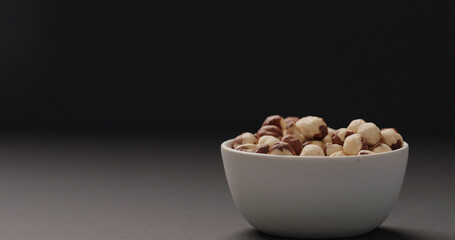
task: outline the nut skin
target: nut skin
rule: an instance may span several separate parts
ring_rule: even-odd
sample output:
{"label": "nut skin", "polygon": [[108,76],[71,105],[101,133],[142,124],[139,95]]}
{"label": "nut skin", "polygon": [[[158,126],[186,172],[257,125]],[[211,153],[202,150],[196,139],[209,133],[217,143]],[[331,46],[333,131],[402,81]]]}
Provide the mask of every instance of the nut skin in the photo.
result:
{"label": "nut skin", "polygon": [[347,137],[355,133],[351,131],[350,131],[346,128],[341,128],[337,130],[336,130],[332,137],[332,143],[336,144],[343,145],[344,142]]}
{"label": "nut skin", "polygon": [[256,147],[256,145],[254,144],[247,143],[236,147],[235,149],[234,147],[235,150],[247,152],[254,152],[254,150]]}
{"label": "nut skin", "polygon": [[258,141],[258,145],[265,145],[263,144],[270,146],[271,146],[276,143],[280,141],[279,139],[272,136],[269,136],[268,135],[261,137]]}
{"label": "nut skin", "polygon": [[283,137],[285,135],[293,135],[300,139],[300,140],[302,143],[306,141],[307,140],[303,134],[299,131],[294,122],[288,122],[283,133]]}
{"label": "nut skin", "polygon": [[323,118],[312,116],[308,116],[300,119],[296,122],[296,126],[305,137],[311,140],[322,140],[328,133],[327,125],[324,120]]}
{"label": "nut skin", "polygon": [[392,150],[398,149],[402,147],[403,145],[403,144],[402,140],[396,140],[398,141],[394,144],[393,144],[390,146]]}
{"label": "nut skin", "polygon": [[320,140],[324,139],[325,135],[326,137],[328,133],[327,128],[327,127],[322,125],[318,127],[320,128],[319,129],[320,133],[314,135],[313,138],[316,140]]}
{"label": "nut skin", "polygon": [[301,153],[300,156],[325,156],[325,154],[322,148],[319,146],[315,144],[308,144],[303,148]]}
{"label": "nut skin", "polygon": [[300,139],[293,135],[285,135],[282,139],[282,141],[287,143],[290,144],[294,151],[296,155],[300,155],[300,154],[302,150],[302,141],[301,143]]}
{"label": "nut skin", "polygon": [[357,133],[361,135],[365,140],[369,146],[375,145],[376,144],[381,141],[381,137],[380,130],[375,124],[371,122],[367,122],[359,126],[357,130]]}
{"label": "nut skin", "polygon": [[375,153],[380,153],[385,152],[392,151],[391,147],[381,142],[377,144],[371,147],[370,146],[370,150],[374,152]]}
{"label": "nut skin", "polygon": [[367,148],[367,144],[366,142],[360,134],[352,134],[346,138],[344,143],[343,146],[343,150],[346,154],[351,155],[357,155],[359,151],[368,149]]}
{"label": "nut skin", "polygon": [[335,156],[349,156],[347,154],[342,151],[338,151],[333,153],[330,155],[330,157]]}
{"label": "nut skin", "polygon": [[332,154],[336,152],[341,151],[343,150],[343,146],[342,146],[338,144],[326,143],[323,149],[326,155],[326,156],[330,156]]}
{"label": "nut skin", "polygon": [[275,155],[295,155],[295,153],[291,145],[285,142],[278,142],[274,144],[273,144],[271,148],[270,149],[270,154]]}
{"label": "nut skin", "polygon": [[282,137],[282,133],[281,128],[278,127],[274,125],[265,125],[260,128],[257,135],[258,135],[258,138],[261,138],[262,136],[266,136],[266,135],[275,137],[279,139]]}
{"label": "nut skin", "polygon": [[264,154],[268,154],[270,150],[270,146],[266,144],[258,144],[254,150],[253,148],[253,152],[256,153]]}
{"label": "nut skin", "polygon": [[281,129],[283,130],[285,127],[286,126],[283,118],[279,115],[274,115],[267,117],[263,123],[262,126],[272,125],[276,126]]}
{"label": "nut skin", "polygon": [[357,133],[357,131],[360,125],[365,124],[363,123],[367,123],[362,119],[356,119],[352,121],[351,121],[348,127],[346,128],[350,131],[354,133]]}
{"label": "nut skin", "polygon": [[235,148],[238,146],[249,143],[252,144],[257,144],[257,139],[254,135],[254,134],[248,132],[244,132],[235,138],[232,144],[234,149]]}
{"label": "nut skin", "polygon": [[292,116],[288,116],[290,117],[286,117],[284,120],[284,121],[286,124],[290,122],[296,123],[299,119],[298,117]]}
{"label": "nut skin", "polygon": [[380,131],[382,141],[386,144],[391,147],[392,150],[398,149],[402,147],[403,145],[403,139],[396,129],[392,128],[385,128]]}
{"label": "nut skin", "polygon": [[375,154],[375,152],[368,150],[362,150],[360,151],[359,151],[358,155],[368,155]]}

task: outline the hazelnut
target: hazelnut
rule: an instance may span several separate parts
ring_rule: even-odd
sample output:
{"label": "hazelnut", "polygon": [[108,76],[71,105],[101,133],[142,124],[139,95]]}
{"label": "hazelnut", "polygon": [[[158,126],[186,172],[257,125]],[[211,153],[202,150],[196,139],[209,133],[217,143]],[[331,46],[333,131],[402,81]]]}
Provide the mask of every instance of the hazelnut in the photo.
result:
{"label": "hazelnut", "polygon": [[368,150],[362,150],[360,151],[359,151],[358,155],[365,155],[376,154],[372,151]]}
{"label": "hazelnut", "polygon": [[258,153],[264,154],[268,154],[270,149],[270,146],[266,144],[258,144],[254,150],[253,151],[253,152]]}
{"label": "hazelnut", "polygon": [[344,142],[346,138],[347,137],[355,133],[351,131],[346,128],[341,128],[337,130],[336,130],[332,137],[332,143],[336,144],[343,145]]}
{"label": "hazelnut", "polygon": [[383,143],[379,143],[375,145],[370,148],[370,150],[374,152],[374,153],[378,153],[392,151],[392,149],[387,145]]}
{"label": "hazelnut", "polygon": [[320,146],[322,149],[325,145],[322,141],[318,141],[312,140],[314,141],[307,141],[302,144],[304,148],[306,145],[313,144]]}
{"label": "hazelnut", "polygon": [[245,132],[235,138],[232,144],[234,149],[235,148],[238,146],[248,143],[252,144],[256,144],[257,143],[257,139],[252,133],[246,132]]}
{"label": "hazelnut", "polygon": [[328,134],[322,141],[324,144],[331,143],[332,143],[332,135]]}
{"label": "hazelnut", "polygon": [[338,151],[336,152],[335,152],[330,155],[331,157],[334,156],[347,156],[347,154],[346,154],[342,151]]}
{"label": "hazelnut", "polygon": [[283,133],[283,135],[293,135],[300,139],[302,143],[306,141],[306,139],[303,134],[299,131],[294,122],[288,122],[285,129]]}
{"label": "hazelnut", "polygon": [[280,128],[274,125],[265,125],[260,128],[258,132],[258,137],[260,138],[267,135],[272,136],[277,138],[281,138],[282,136],[282,132]]}
{"label": "hazelnut", "polygon": [[403,140],[402,136],[398,133],[396,129],[392,128],[385,128],[380,131],[380,132],[382,140],[384,143],[391,147],[392,150],[394,150],[402,147],[403,145]]}
{"label": "hazelnut", "polygon": [[343,146],[342,146],[338,144],[326,143],[323,149],[326,155],[326,156],[330,156],[332,154],[336,152],[341,151],[343,150]]}
{"label": "hazelnut", "polygon": [[256,145],[254,144],[247,143],[236,147],[235,150],[247,152],[254,152],[254,151],[256,147]]}
{"label": "hazelnut", "polygon": [[370,122],[362,124],[358,127],[357,132],[359,134],[363,137],[369,146],[371,146],[377,144],[381,139],[380,130],[374,123]]}
{"label": "hazelnut", "polygon": [[285,135],[282,139],[282,141],[287,143],[291,145],[293,149],[296,154],[296,155],[300,155],[302,148],[302,141],[301,143],[300,139],[293,135]]}
{"label": "hazelnut", "polygon": [[366,155],[391,151],[402,147],[404,143],[402,136],[393,128],[385,128],[381,130],[372,122],[366,122],[362,119],[356,119],[350,122],[348,128],[341,128],[337,130],[328,127],[323,118],[312,116],[300,118],[293,116],[289,116],[284,118],[279,115],[273,115],[266,118],[261,127],[256,133],[245,132],[237,136],[232,142],[232,148],[236,150],[240,151],[264,154],[283,155],[318,156],[335,156]]}
{"label": "hazelnut", "polygon": [[328,132],[327,137],[326,135],[322,141],[322,142],[326,144],[327,143],[332,143],[332,137],[336,131],[337,130],[331,129],[333,128],[328,127]]}
{"label": "hazelnut", "polygon": [[367,149],[367,145],[366,142],[360,134],[352,134],[345,139],[343,146],[343,150],[346,154],[351,155],[357,155],[360,150],[364,150]]}
{"label": "hazelnut", "polygon": [[312,116],[308,116],[302,118],[295,123],[297,127],[303,135],[311,140],[322,140],[328,133],[327,125],[323,119],[319,117]]}
{"label": "hazelnut", "polygon": [[265,145],[263,144],[270,146],[271,146],[275,143],[279,142],[280,140],[272,136],[266,136],[268,135],[261,137],[258,141],[258,145]]}
{"label": "hazelnut", "polygon": [[346,128],[350,131],[354,133],[357,133],[357,131],[360,125],[365,124],[363,123],[367,123],[362,119],[356,119],[352,121],[351,121],[348,127]]}
{"label": "hazelnut", "polygon": [[286,118],[285,117],[284,121],[286,124],[290,122],[293,122],[294,123],[298,121],[299,119],[299,118],[294,116],[290,116]]}
{"label": "hazelnut", "polygon": [[276,126],[281,129],[284,129],[286,125],[286,124],[283,119],[280,115],[274,115],[267,117],[263,123],[262,126],[272,125]]}
{"label": "hazelnut", "polygon": [[303,148],[301,153],[300,156],[325,156],[323,149],[319,146],[315,144],[310,144],[308,145],[307,145]]}
{"label": "hazelnut", "polygon": [[291,145],[285,142],[278,142],[274,144],[273,144],[271,148],[270,149],[270,154],[275,155],[295,155],[295,153]]}

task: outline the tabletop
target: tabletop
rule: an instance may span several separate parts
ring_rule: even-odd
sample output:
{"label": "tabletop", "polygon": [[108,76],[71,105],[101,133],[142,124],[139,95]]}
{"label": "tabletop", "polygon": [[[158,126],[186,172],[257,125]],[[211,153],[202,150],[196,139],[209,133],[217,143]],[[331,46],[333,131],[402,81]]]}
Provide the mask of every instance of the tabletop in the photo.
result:
{"label": "tabletop", "polygon": [[[51,137],[35,136],[1,137],[0,142],[0,240],[67,240],[127,239],[134,240],[157,239],[183,239],[258,240],[283,239],[256,231],[243,219],[232,200],[224,173],[219,146],[224,139],[208,136],[172,136],[166,137],[120,136],[84,137],[61,136]],[[392,212],[383,224],[373,232],[350,239],[430,239],[434,240],[455,239],[455,162],[451,152],[454,141],[427,142],[415,140],[409,141],[410,153],[406,175],[399,198]]]}

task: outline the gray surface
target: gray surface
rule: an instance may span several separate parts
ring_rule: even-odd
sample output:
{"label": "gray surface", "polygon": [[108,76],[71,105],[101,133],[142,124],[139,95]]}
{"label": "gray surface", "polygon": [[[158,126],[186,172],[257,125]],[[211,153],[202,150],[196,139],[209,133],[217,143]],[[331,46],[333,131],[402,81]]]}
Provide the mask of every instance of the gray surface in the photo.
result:
{"label": "gray surface", "polygon": [[[232,201],[225,178],[218,146],[221,139],[180,137],[177,143],[171,139],[153,139],[124,137],[82,138],[57,137],[51,138],[2,138],[0,144],[0,240],[33,240],[98,239],[199,239],[248,240],[281,239],[254,231],[241,216]],[[455,162],[450,153],[450,145],[426,145],[410,142],[411,149],[407,173],[400,197],[391,215],[379,229],[355,239],[455,239]]]}

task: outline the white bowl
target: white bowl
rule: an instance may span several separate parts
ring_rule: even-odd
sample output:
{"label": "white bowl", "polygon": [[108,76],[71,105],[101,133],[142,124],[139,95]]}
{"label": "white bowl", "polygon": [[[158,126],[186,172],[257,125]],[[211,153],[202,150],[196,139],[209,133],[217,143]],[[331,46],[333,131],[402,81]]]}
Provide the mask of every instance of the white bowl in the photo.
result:
{"label": "white bowl", "polygon": [[386,218],[390,212],[399,194],[405,173],[407,162],[409,147],[406,142],[402,148],[389,152],[369,155],[355,156],[323,157],[297,156],[280,156],[243,152],[231,149],[232,139],[222,143],[221,150],[224,166],[229,186],[234,202],[246,220],[255,228],[266,233],[279,236],[303,238],[333,238],[354,236],[368,232],[379,226]]}

